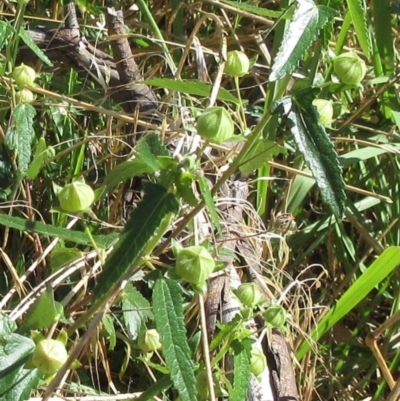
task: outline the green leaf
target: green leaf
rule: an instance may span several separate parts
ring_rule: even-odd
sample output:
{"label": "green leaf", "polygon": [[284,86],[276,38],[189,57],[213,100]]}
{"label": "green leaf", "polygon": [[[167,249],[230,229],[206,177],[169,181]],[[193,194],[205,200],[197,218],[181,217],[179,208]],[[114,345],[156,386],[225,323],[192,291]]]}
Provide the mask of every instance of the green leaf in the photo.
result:
{"label": "green leaf", "polygon": [[107,314],[103,316],[102,321],[103,326],[108,335],[109,345],[109,350],[114,350],[116,343],[116,333],[113,318],[109,315]]}
{"label": "green leaf", "polygon": [[49,287],[36,299],[34,303],[29,309],[22,323],[21,328],[22,332],[27,332],[30,330],[39,330],[50,327],[53,323],[59,319],[60,315],[59,311],[61,304],[56,305],[52,288]]}
{"label": "green leaf", "polygon": [[323,335],[350,311],[354,308],[380,283],[400,264],[400,247],[393,246],[386,249],[357,279],[340,298],[336,303],[321,320],[311,334],[310,339],[303,342],[296,355],[299,360],[308,352],[312,343],[319,340]]}
{"label": "green leaf", "polygon": [[193,370],[193,363],[190,357],[190,349],[187,341],[183,310],[183,301],[179,284],[173,280],[160,278],[156,282],[153,291],[153,302],[154,314],[157,330],[160,334],[163,353],[173,382],[175,387],[179,392],[182,401],[197,401],[197,392],[195,386],[196,381]]}
{"label": "green leaf", "polygon": [[14,109],[12,114],[14,118],[15,124],[15,130],[17,137],[17,142],[16,147],[18,159],[18,166],[21,173],[23,174],[27,171],[28,167],[31,157],[31,148],[32,140],[34,132],[33,127],[33,120],[36,115],[36,111],[32,105],[28,104],[18,104]]}
{"label": "green leaf", "polygon": [[[367,11],[363,4],[365,3],[360,0],[347,0],[347,2],[352,21],[356,34],[356,36],[360,44],[362,50],[364,54],[367,58],[370,58],[371,52],[371,40],[368,28],[367,19]],[[386,26],[391,24],[386,21]],[[378,7],[384,7],[381,3]]]}
{"label": "green leaf", "polygon": [[285,148],[279,145],[275,142],[270,141],[265,139],[261,139],[263,140],[258,141],[254,147],[245,155],[243,160],[239,168],[241,172],[248,173],[253,172],[267,164],[273,157],[279,154],[286,154],[287,152]]}
{"label": "green leaf", "polygon": [[170,387],[171,387],[172,383],[169,377],[164,375],[161,379],[157,380],[157,382],[153,384],[144,391],[136,401],[142,401],[153,400],[155,396],[156,396],[164,391]]}
{"label": "green leaf", "polygon": [[[22,231],[32,232],[52,237],[58,237],[67,241],[71,241],[75,243],[86,245],[90,245],[93,243],[88,236],[81,232],[67,229],[59,228],[39,222],[23,219],[18,217],[0,214],[0,225],[16,229]],[[105,235],[95,235],[93,237],[97,245],[107,249],[116,239],[116,233]]]}
{"label": "green leaf", "polygon": [[226,0],[222,0],[221,3],[224,3],[232,6],[238,9],[243,10],[250,13],[271,18],[279,18],[283,15],[281,11],[276,11],[272,10],[262,7],[258,7],[255,5],[248,3],[243,3],[234,1]]}
{"label": "green leaf", "polygon": [[35,53],[38,58],[46,64],[51,67],[53,66],[52,62],[49,59],[44,53],[37,45],[32,39],[27,32],[23,27],[20,27],[19,35],[20,37],[29,48]]}
{"label": "green leaf", "polygon": [[154,171],[159,171],[159,164],[157,160],[158,156],[164,156],[168,157],[170,154],[160,137],[160,134],[152,132],[139,140],[137,144],[137,150],[139,159],[143,161]]}
{"label": "green leaf", "polygon": [[[153,78],[143,81],[144,84],[150,85],[167,89],[180,92],[187,94],[201,96],[207,98],[211,95],[211,93],[213,86],[210,84],[203,82],[188,80],[177,80],[165,78]],[[240,104],[240,101],[224,88],[220,88],[217,97],[219,100],[231,102],[235,104]]]}
{"label": "green leaf", "polygon": [[122,182],[126,181],[141,174],[146,173],[150,174],[156,172],[149,165],[139,158],[132,159],[134,160],[124,162],[120,164],[115,168],[105,177],[104,184],[107,192],[110,191]]}
{"label": "green leaf", "polygon": [[205,177],[201,177],[198,182],[199,182],[199,186],[201,194],[204,200],[214,226],[217,228],[218,233],[222,234],[222,231],[220,223],[219,218],[214,201],[212,195],[211,191],[208,185],[207,179]]}
{"label": "green leaf", "polygon": [[[4,399],[0,393],[1,401],[25,401],[29,399],[31,392],[39,387],[42,383],[43,373],[37,369],[30,370],[26,369],[22,369],[19,373],[13,380],[14,382],[12,387],[4,395]],[[6,377],[1,377],[5,382],[8,381]]]}
{"label": "green leaf", "polygon": [[0,51],[2,50],[7,40],[15,31],[13,27],[7,22],[3,21],[0,21]]}
{"label": "green leaf", "polygon": [[281,45],[273,64],[269,80],[274,81],[282,78],[293,71],[301,60],[317,36],[319,32],[330,19],[334,18],[336,11],[324,6],[316,6],[312,0],[297,0],[298,6],[283,37]]}
{"label": "green leaf", "polygon": [[140,332],[144,331],[146,328],[146,322],[150,319],[154,318],[151,310],[151,306],[149,302],[136,288],[131,285],[127,285],[122,296],[122,308],[125,325],[131,340],[136,340]]}
{"label": "green leaf", "polygon": [[345,186],[338,158],[333,145],[325,131],[324,127],[318,124],[318,120],[319,116],[315,108],[312,104],[313,96],[313,90],[306,89],[301,91],[292,99],[288,96],[278,101],[274,113],[281,109],[284,115],[286,113],[289,124],[289,127],[297,145],[315,178],[325,203],[329,205],[332,211],[337,217],[341,218],[345,207],[344,205],[346,198],[344,190]]}
{"label": "green leaf", "polygon": [[103,269],[103,271],[98,280],[98,284],[94,289],[95,298],[100,298],[112,291],[129,268],[140,256],[147,244],[156,232],[165,217],[170,213],[176,213],[179,209],[179,204],[175,196],[167,191],[163,186],[144,181],[144,186],[145,196],[138,206],[131,214],[130,218],[113,251],[108,258]]}
{"label": "green leaf", "polygon": [[38,141],[36,148],[34,157],[27,171],[26,176],[29,180],[35,179],[39,173],[42,166],[44,162],[51,154],[51,153],[47,147],[46,141],[43,135]]}
{"label": "green leaf", "polygon": [[242,341],[236,341],[232,343],[232,347],[234,352],[234,377],[233,388],[230,399],[232,401],[239,401],[246,400],[250,383],[251,371],[250,373],[251,359],[251,349],[253,340],[249,338]]}

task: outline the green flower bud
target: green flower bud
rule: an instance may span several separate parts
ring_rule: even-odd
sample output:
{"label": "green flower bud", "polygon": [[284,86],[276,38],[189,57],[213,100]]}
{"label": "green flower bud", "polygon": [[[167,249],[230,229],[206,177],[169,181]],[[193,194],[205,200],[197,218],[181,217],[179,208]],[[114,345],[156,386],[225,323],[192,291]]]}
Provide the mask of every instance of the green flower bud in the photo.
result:
{"label": "green flower bud", "polygon": [[47,375],[52,375],[56,373],[61,368],[68,358],[68,354],[64,344],[60,341],[55,340],[51,339],[44,339],[37,344],[32,357],[32,364],[37,368],[42,371]]}
{"label": "green flower bud", "polygon": [[333,109],[333,105],[331,101],[323,99],[314,99],[312,103],[316,108],[320,116],[318,122],[319,124],[324,125],[328,125],[332,123],[334,110]]}
{"label": "green flower bud", "polygon": [[28,89],[24,88],[20,91],[17,91],[15,94],[16,103],[19,104],[24,103],[32,103],[34,100],[34,94]]}
{"label": "green flower bud", "polygon": [[340,80],[342,82],[349,85],[358,85],[363,79],[366,73],[366,65],[364,61],[357,54],[353,52],[348,52],[340,55],[333,60],[333,68],[336,75]]}
{"label": "green flower bud", "polygon": [[147,330],[139,335],[138,340],[138,345],[141,350],[145,352],[152,352],[161,348],[161,346],[159,334],[156,329],[149,329],[151,330]]}
{"label": "green flower bud", "polygon": [[266,357],[262,351],[262,350],[255,346],[251,348],[251,363],[250,370],[255,376],[259,376],[265,369],[267,365],[267,362]]}
{"label": "green flower bud", "polygon": [[75,213],[85,211],[89,209],[93,202],[95,197],[94,192],[90,186],[82,182],[78,181],[75,181],[70,184],[68,184],[62,189],[58,195],[60,205],[63,210],[68,213]]}
{"label": "green flower bud", "polygon": [[243,304],[249,307],[253,308],[258,304],[261,299],[261,294],[256,284],[252,282],[250,283],[245,283],[240,285],[234,292],[237,297],[241,302]]}
{"label": "green flower bud", "polygon": [[34,81],[36,77],[36,73],[34,69],[22,63],[22,64],[14,69],[11,75],[11,76],[19,86],[23,87],[24,86],[33,86]]}
{"label": "green flower bud", "polygon": [[183,279],[193,284],[198,284],[203,283],[206,281],[213,271],[215,266],[215,261],[207,249],[202,246],[192,246],[181,250],[178,252],[176,260],[176,273]]}
{"label": "green flower bud", "polygon": [[197,126],[196,126],[198,134],[207,139],[209,139],[215,142],[222,142],[227,140],[233,136],[234,132],[234,124],[232,119],[230,115],[226,109],[222,107],[211,107],[204,111],[199,117],[197,121]]}
{"label": "green flower bud", "polygon": [[240,51],[234,50],[236,51],[231,51],[227,53],[227,59],[224,72],[228,75],[234,77],[241,77],[249,73],[248,72],[250,67],[250,63],[249,59],[246,54]]}
{"label": "green flower bud", "polygon": [[282,306],[278,305],[272,305],[263,312],[263,315],[266,322],[270,327],[277,328],[282,328],[286,322],[287,318],[287,314],[285,309]]}

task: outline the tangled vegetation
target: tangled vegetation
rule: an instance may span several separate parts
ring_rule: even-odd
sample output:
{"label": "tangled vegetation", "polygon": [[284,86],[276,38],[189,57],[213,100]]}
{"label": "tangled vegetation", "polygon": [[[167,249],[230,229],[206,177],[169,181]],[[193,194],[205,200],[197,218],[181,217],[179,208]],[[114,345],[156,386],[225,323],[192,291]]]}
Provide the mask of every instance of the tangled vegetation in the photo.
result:
{"label": "tangled vegetation", "polygon": [[230,400],[400,400],[398,329],[400,278],[396,268],[400,262],[400,117],[397,84],[399,3],[387,0],[296,0],[243,2],[230,0],[178,1],[117,1],[5,0],[0,8],[0,398],[9,401],[36,399],[101,399]]}

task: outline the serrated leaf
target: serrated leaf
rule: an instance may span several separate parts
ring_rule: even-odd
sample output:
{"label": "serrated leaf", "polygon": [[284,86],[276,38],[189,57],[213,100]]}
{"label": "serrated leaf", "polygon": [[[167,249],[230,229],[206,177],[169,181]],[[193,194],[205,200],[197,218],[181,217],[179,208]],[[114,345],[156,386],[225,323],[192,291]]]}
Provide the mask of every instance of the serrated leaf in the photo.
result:
{"label": "serrated leaf", "polygon": [[153,302],[154,314],[157,330],[160,334],[163,353],[168,367],[170,371],[170,375],[175,387],[179,392],[182,401],[197,401],[197,392],[195,386],[195,378],[193,370],[193,363],[190,357],[190,349],[187,340],[183,311],[183,300],[178,283],[172,280],[160,278],[156,282],[153,291]]}
{"label": "serrated leaf", "polygon": [[[0,394],[2,401],[24,401],[29,399],[31,392],[39,387],[43,381],[43,372],[37,369],[29,370],[31,369],[22,369],[19,373],[13,380],[13,385],[4,395]],[[2,380],[7,381],[6,377],[2,377]]]}
{"label": "serrated leaf", "polygon": [[232,401],[241,401],[246,399],[247,397],[250,381],[251,374],[250,370],[251,362],[251,349],[253,341],[249,337],[246,340],[233,342],[232,346],[234,353],[234,378],[233,387],[230,399]]}
{"label": "serrated leaf", "polygon": [[[367,19],[367,11],[363,4],[360,0],[347,0],[347,2],[352,21],[356,34],[356,36],[359,42],[364,54],[367,58],[370,58],[371,52],[371,40],[368,28]],[[383,5],[379,5],[379,7],[383,7]]]}
{"label": "serrated leaf", "polygon": [[7,41],[7,39],[11,36],[13,32],[15,32],[14,28],[7,22],[3,21],[0,21],[0,51],[2,50],[4,46]]}
{"label": "serrated leaf", "polygon": [[122,308],[125,325],[131,340],[136,340],[140,332],[144,331],[146,328],[146,323],[149,319],[153,320],[153,315],[149,301],[134,287],[131,285],[127,285],[124,291],[122,301]]}
{"label": "serrated leaf", "polygon": [[33,127],[33,121],[36,114],[36,110],[32,105],[28,104],[18,104],[13,110],[12,116],[14,117],[16,134],[18,139],[16,148],[17,152],[19,170],[23,175],[27,170],[30,162],[31,156],[31,148],[32,140],[34,132]]}
{"label": "serrated leaf", "polygon": [[27,32],[23,27],[20,27],[19,35],[20,37],[29,48],[35,53],[38,58],[46,64],[51,67],[53,66],[52,62],[50,60],[31,38]]}
{"label": "serrated leaf", "polygon": [[[0,214],[0,225],[16,229],[22,231],[32,232],[52,237],[58,237],[67,241],[85,245],[91,245],[92,241],[87,235],[82,232],[55,227],[51,225],[25,219],[14,216],[4,215],[6,214]],[[95,235],[93,238],[98,246],[105,248],[107,248],[117,239],[117,234],[113,233],[108,235]]]}
{"label": "serrated leaf", "polygon": [[220,223],[219,218],[214,201],[212,195],[210,188],[209,189],[208,183],[205,177],[201,177],[198,182],[199,184],[200,192],[206,205],[207,209],[210,214],[211,219],[215,228],[217,228],[218,233],[222,234],[222,231]]}
{"label": "serrated leaf", "polygon": [[[151,78],[142,82],[145,84],[167,89],[188,94],[200,96],[207,98],[211,95],[211,93],[213,86],[210,84],[203,82],[188,80],[177,80],[165,78]],[[217,97],[219,100],[231,102],[235,104],[240,104],[240,101],[224,88],[220,88]]]}
{"label": "serrated leaf", "polygon": [[98,280],[98,284],[94,289],[94,296],[98,299],[106,295],[115,288],[122,277],[141,254],[147,244],[156,232],[165,217],[171,213],[176,213],[179,209],[179,204],[175,196],[167,191],[163,186],[144,181],[144,190],[145,194],[143,199],[135,210],[131,214],[130,218],[126,225],[124,230],[104,266],[103,271]]}
{"label": "serrated leaf", "polygon": [[285,148],[279,145],[275,142],[269,141],[264,139],[257,142],[253,148],[245,155],[243,160],[239,168],[241,172],[248,173],[253,172],[259,168],[264,166],[275,156],[279,154],[286,154],[287,152]]}
{"label": "serrated leaf", "polygon": [[326,133],[324,127],[318,124],[318,120],[319,116],[315,108],[312,104],[313,94],[311,90],[309,92],[303,91],[294,98],[286,97],[279,101],[276,110],[281,108],[287,116],[291,132],[299,149],[308,165],[315,178],[325,203],[329,205],[332,211],[337,217],[341,218],[345,208],[344,204],[346,198],[344,190],[345,186],[338,158],[333,145]]}
{"label": "serrated leaf", "polygon": [[50,327],[60,316],[58,312],[54,298],[53,290],[49,287],[38,297],[28,311],[22,322],[21,329],[26,332],[30,330],[39,330]]}
{"label": "serrated leaf", "polygon": [[273,64],[269,80],[274,81],[282,78],[286,75],[291,73],[297,66],[309,48],[319,32],[329,20],[336,16],[336,11],[324,6],[316,6],[312,0],[297,0],[298,6],[283,37],[281,45]]}
{"label": "serrated leaf", "polygon": [[18,143],[18,134],[15,126],[9,126],[6,132],[5,140],[5,144],[10,150],[14,150],[17,149]]}
{"label": "serrated leaf", "polygon": [[258,7],[255,5],[248,3],[243,3],[235,1],[226,0],[222,0],[221,3],[224,3],[232,6],[238,9],[240,9],[254,14],[271,18],[279,18],[283,15],[281,11],[276,11],[262,7]]}
{"label": "serrated leaf", "polygon": [[158,156],[170,156],[168,149],[165,146],[160,138],[160,134],[152,132],[148,134],[144,137],[139,140],[137,146],[138,158],[144,162],[154,171],[159,171],[159,165],[157,159]]}
{"label": "serrated leaf", "polygon": [[105,177],[104,184],[106,191],[110,191],[122,182],[126,181],[141,174],[148,173],[148,174],[156,172],[149,165],[139,158],[135,158],[134,160],[124,162],[120,164],[116,167]]}

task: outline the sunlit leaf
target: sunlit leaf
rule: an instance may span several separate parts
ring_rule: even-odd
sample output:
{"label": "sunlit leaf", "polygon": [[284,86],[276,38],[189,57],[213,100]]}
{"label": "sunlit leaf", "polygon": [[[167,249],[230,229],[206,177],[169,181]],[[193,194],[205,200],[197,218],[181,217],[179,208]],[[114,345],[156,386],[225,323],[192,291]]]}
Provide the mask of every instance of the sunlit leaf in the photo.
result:
{"label": "sunlit leaf", "polygon": [[325,6],[316,6],[312,0],[297,0],[298,6],[288,27],[285,33],[279,50],[273,65],[269,80],[274,81],[283,78],[286,74],[290,74],[297,66],[317,36],[319,31],[323,28],[326,23],[336,15],[335,11]]}
{"label": "sunlit leaf", "polygon": [[190,349],[187,341],[183,310],[183,300],[180,287],[176,281],[161,278],[157,280],[153,290],[153,302],[154,314],[157,330],[160,334],[163,353],[168,367],[170,371],[170,375],[175,387],[179,392],[180,398],[184,401],[197,401],[197,392],[195,386],[195,378],[193,370],[193,363],[190,357]]}

